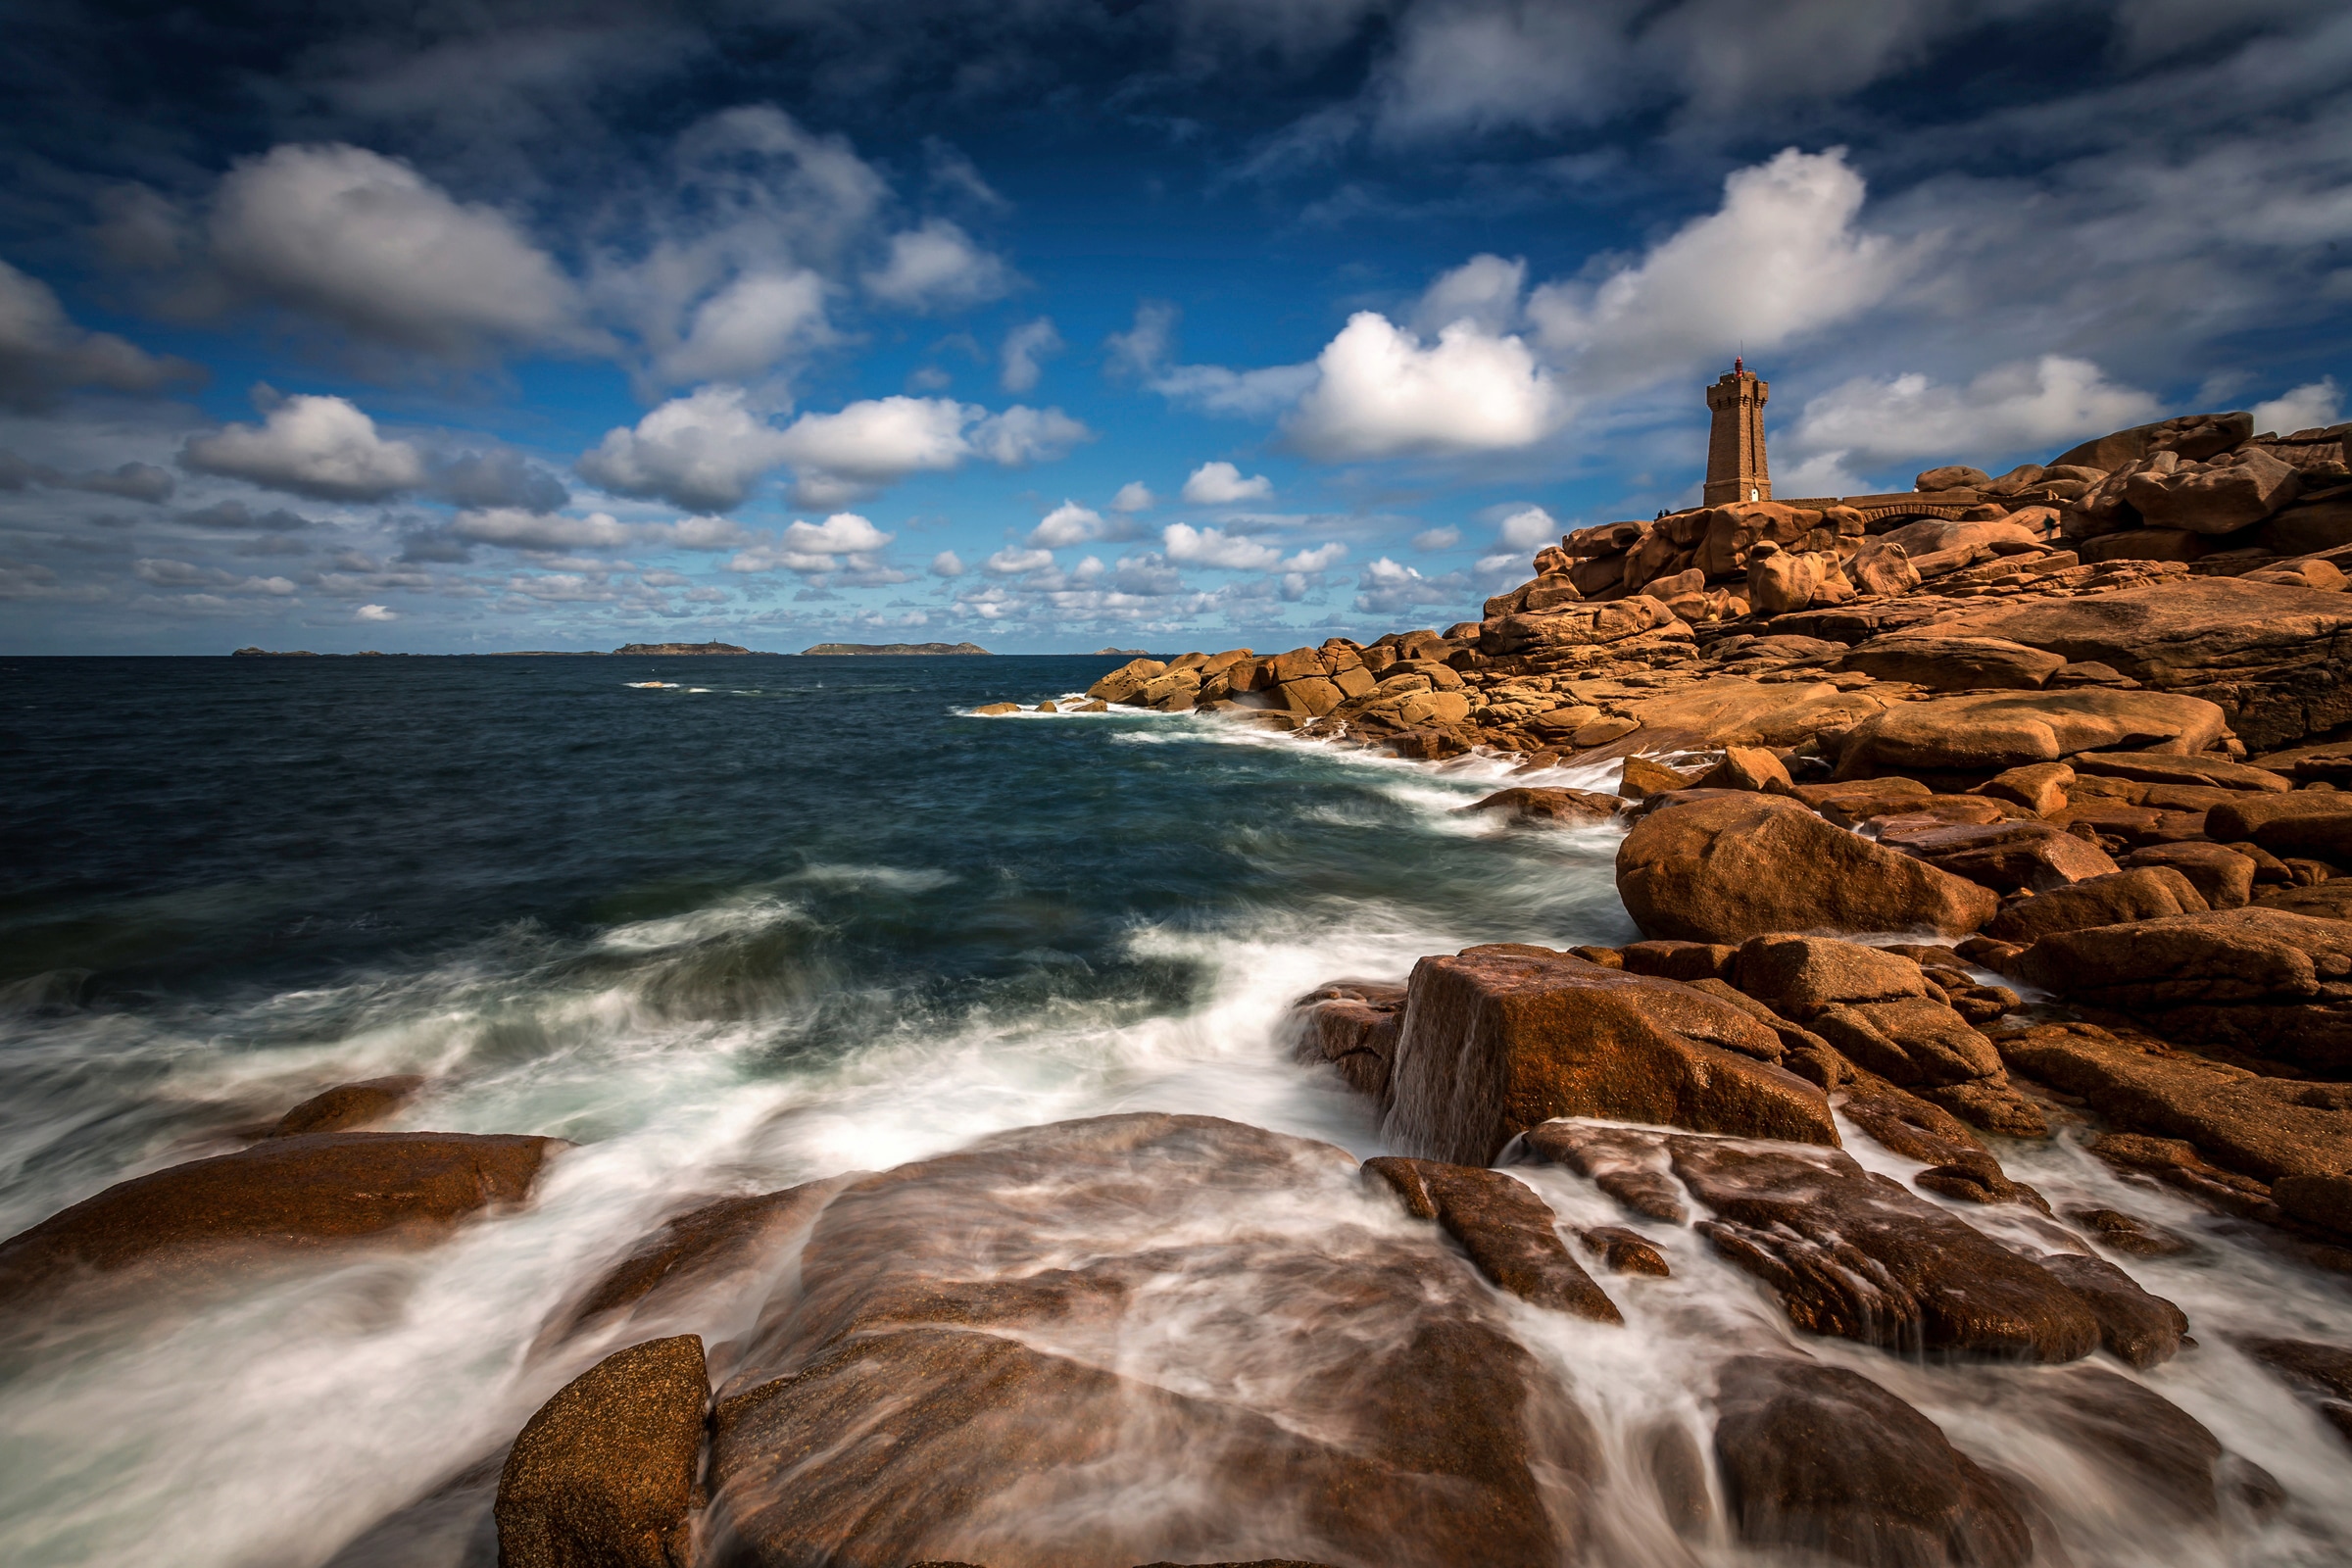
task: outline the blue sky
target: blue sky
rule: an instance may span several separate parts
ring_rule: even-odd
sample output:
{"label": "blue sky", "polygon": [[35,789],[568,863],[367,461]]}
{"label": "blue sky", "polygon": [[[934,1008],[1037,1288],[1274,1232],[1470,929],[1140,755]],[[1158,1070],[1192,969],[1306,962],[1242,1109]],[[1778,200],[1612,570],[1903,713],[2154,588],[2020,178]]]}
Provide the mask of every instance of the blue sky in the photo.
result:
{"label": "blue sky", "polygon": [[46,6],[14,29],[0,90],[0,652],[209,653],[239,645],[456,652],[714,638],[788,652],[820,640],[973,640],[1003,652],[1289,645],[1468,618],[1561,528],[1696,502],[1705,416],[1699,389],[1740,349],[1774,386],[1767,417],[1783,495],[1891,488],[1945,461],[2007,467],[2117,426],[2198,408],[2249,407],[2280,429],[2334,421],[2352,374],[2352,17],[2339,5],[2210,0],[1187,0],[663,5],[548,0],[496,6]]}

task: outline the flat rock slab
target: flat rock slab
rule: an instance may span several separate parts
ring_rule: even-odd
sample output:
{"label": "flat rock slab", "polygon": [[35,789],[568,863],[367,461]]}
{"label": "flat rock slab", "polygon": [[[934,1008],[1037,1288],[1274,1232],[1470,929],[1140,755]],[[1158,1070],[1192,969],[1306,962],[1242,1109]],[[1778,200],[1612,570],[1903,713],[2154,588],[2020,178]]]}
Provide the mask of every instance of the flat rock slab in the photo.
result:
{"label": "flat rock slab", "polygon": [[2155,690],[2203,698],[2221,707],[2233,730],[2256,752],[2276,749],[2352,720],[2352,603],[2344,595],[2222,577],[2188,577],[2111,593],[2065,599],[2026,599],[1970,609],[1936,624],[1940,635],[1998,638],[2056,653],[2072,661],[2105,663]]}
{"label": "flat rock slab", "polygon": [[2125,1039],[2089,1024],[2043,1024],[1994,1038],[2009,1068],[2084,1099],[2096,1112],[2126,1131],[2186,1141],[2221,1165],[2267,1183],[2287,1176],[2326,1176],[2352,1170],[2352,1086],[2268,1077],[2146,1041]]}
{"label": "flat rock slab", "polygon": [[142,1264],[203,1264],[371,1239],[430,1237],[476,1210],[524,1200],[545,1159],[562,1141],[535,1136],[344,1132],[270,1138],[234,1153],[190,1162],[120,1183],[0,1244],[0,1297],[64,1283],[79,1273],[103,1273]]}
{"label": "flat rock slab", "polygon": [[1784,1049],[1778,1033],[1748,1012],[1683,983],[1610,969],[1544,948],[1499,944],[1423,959],[1415,966],[1396,1060],[1394,1099],[1385,1128],[1391,1146],[1453,1164],[1487,1166],[1514,1135],[1560,1116],[1586,1116],[1826,1144],[1837,1142],[1834,1120],[1822,1091],[1775,1065]]}
{"label": "flat rock slab", "polygon": [[2218,743],[2229,728],[2228,714],[2218,705],[2197,697],[2162,692],[2081,689],[2048,692],[1953,696],[1898,705],[1855,727],[1838,752],[1838,778],[1854,779],[1918,772],[1994,772],[2028,764],[2058,761],[2082,752],[2132,749],[2197,754]]}
{"label": "flat rock slab", "polygon": [[1615,877],[1628,910],[1646,936],[1709,942],[1740,942],[1771,932],[1930,931],[1946,937],[1973,933],[1993,916],[1999,904],[1993,892],[1836,827],[1794,801],[1761,795],[1724,794],[1667,807],[1642,817],[1619,848]]}
{"label": "flat rock slab", "polygon": [[[2072,1000],[2106,1005],[2138,1008],[2317,998],[2326,984],[2342,982],[2352,971],[2352,924],[2256,905],[2240,908],[2125,920],[2041,936],[2016,961],[2019,975]],[[2043,897],[2057,899],[2095,885],[2087,883]]]}

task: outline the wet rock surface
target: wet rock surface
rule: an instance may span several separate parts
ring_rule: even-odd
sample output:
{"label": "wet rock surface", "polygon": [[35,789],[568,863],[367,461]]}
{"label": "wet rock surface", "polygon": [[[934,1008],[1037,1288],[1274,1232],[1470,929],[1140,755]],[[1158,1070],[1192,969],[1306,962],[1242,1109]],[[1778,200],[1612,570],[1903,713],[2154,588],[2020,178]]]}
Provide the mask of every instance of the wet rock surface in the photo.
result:
{"label": "wet rock surface", "polygon": [[77,1279],[141,1266],[212,1272],[259,1258],[363,1241],[414,1242],[432,1239],[468,1214],[524,1201],[557,1139],[503,1135],[344,1132],[272,1137],[237,1152],[180,1164],[108,1188],[0,1244],[0,1298],[53,1290]]}
{"label": "wet rock surface", "polygon": [[1975,1568],[2020,1568],[2034,1556],[2033,1537],[2021,1513],[1984,1470],[1951,1446],[1937,1426],[1895,1396],[1854,1372],[1785,1359],[1741,1358],[1724,1368],[1716,1396],[1715,1454],[1723,1477],[1727,1506],[1740,1538],[1752,1545],[1791,1548],[1857,1565],[1965,1564]]}
{"label": "wet rock surface", "polygon": [[690,1514],[697,1505],[708,1386],[702,1341],[692,1335],[649,1342],[615,1352],[564,1387],[521,1430],[503,1467],[495,1506],[501,1568],[567,1568],[588,1562],[625,1568],[671,1568],[693,1561]]}
{"label": "wet rock surface", "polygon": [[[928,1559],[1066,1564],[1261,1559],[1268,1548],[1307,1562],[1552,1562],[1579,1538],[1575,1498],[1595,1461],[1586,1418],[1507,1332],[1487,1286],[1436,1238],[1360,1185],[1354,1162],[1334,1149],[1209,1118],[1136,1114],[1022,1131],[850,1185],[828,1204],[803,1252],[800,1291],[771,1302],[716,1402],[711,1432],[710,1543],[716,1562],[901,1564]],[[1247,1299],[1252,1328],[1216,1355],[1159,1329]]]}

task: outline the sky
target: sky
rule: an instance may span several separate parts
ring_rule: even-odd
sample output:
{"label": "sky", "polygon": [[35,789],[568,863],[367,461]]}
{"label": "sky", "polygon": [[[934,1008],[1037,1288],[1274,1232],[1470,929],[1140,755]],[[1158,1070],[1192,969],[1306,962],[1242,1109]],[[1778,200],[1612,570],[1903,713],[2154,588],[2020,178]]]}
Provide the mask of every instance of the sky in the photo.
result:
{"label": "sky", "polygon": [[0,60],[0,654],[220,654],[236,646],[437,653],[715,640],[790,653],[816,641],[974,641],[998,653],[1289,646],[1470,619],[1563,529],[1697,503],[1710,381],[1740,353],[1766,379],[1774,484],[1783,496],[1876,492],[1954,461],[2000,471],[2109,430],[2179,413],[2243,407],[2279,431],[2334,422],[2352,371],[2352,7],[2288,0],[560,0],[85,5],[20,6]]}

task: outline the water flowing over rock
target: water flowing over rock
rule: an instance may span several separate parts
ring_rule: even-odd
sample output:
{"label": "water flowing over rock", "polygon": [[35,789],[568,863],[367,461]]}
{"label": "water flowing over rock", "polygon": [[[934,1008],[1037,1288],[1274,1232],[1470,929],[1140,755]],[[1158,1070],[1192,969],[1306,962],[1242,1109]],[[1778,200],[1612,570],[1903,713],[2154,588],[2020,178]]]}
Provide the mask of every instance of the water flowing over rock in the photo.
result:
{"label": "water flowing over rock", "polygon": [[710,1548],[722,1563],[830,1562],[890,1568],[927,1559],[1061,1565],[1288,1557],[1320,1562],[1548,1564],[1577,1549],[1582,1493],[1597,1461],[1588,1421],[1505,1331],[1490,1287],[1391,1201],[1362,1191],[1353,1161],[1332,1148],[1203,1117],[1131,1114],[1025,1130],[852,1184],[830,1202],[802,1254],[799,1292],[771,1300],[720,1391],[711,1428]]}
{"label": "water flowing over rock", "polygon": [[270,1253],[298,1252],[366,1240],[405,1242],[433,1238],[459,1219],[490,1206],[522,1202],[556,1141],[548,1138],[436,1133],[346,1133],[272,1137],[239,1152],[189,1162],[118,1184],[0,1244],[0,1298],[66,1285],[78,1277],[146,1265],[196,1271]]}

